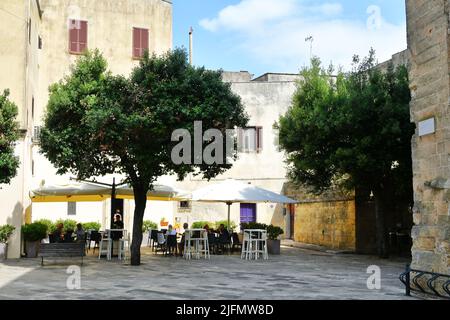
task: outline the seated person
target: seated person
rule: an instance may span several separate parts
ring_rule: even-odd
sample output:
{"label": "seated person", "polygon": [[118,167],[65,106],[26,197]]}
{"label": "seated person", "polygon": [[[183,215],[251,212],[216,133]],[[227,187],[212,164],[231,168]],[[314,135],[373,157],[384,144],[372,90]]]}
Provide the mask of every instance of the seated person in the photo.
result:
{"label": "seated person", "polygon": [[[122,230],[124,229],[124,224],[121,218],[121,217],[120,213],[116,213],[114,216],[113,229]],[[112,231],[111,234],[111,238],[114,240],[118,240],[122,238],[123,237],[123,233],[120,231]],[[120,212],[120,210],[115,211],[118,212]]]}
{"label": "seated person", "polygon": [[75,230],[76,240],[78,242],[83,242],[85,239],[85,232],[83,228],[81,223],[78,223],[77,225],[77,229]]}
{"label": "seated person", "polygon": [[[182,255],[184,251],[185,239],[185,235],[186,231],[182,234],[181,240],[179,244],[179,251]],[[189,227],[188,223],[184,223],[183,225],[183,229],[186,230],[189,228]]]}
{"label": "seated person", "polygon": [[213,233],[213,229],[210,228],[208,224],[207,224],[202,228],[206,230],[208,234]]}
{"label": "seated person", "polygon": [[166,233],[167,236],[172,235],[176,235],[177,233],[175,229],[174,230],[172,225],[170,225],[169,224],[168,229]]}
{"label": "seated person", "polygon": [[56,227],[56,229],[53,233],[53,238],[54,242],[59,243],[64,242],[64,227],[63,223],[59,223]]}
{"label": "seated person", "polygon": [[221,240],[222,238],[225,239],[229,239],[229,233],[227,229],[225,228],[224,224],[221,224],[219,227],[218,232],[220,236]]}

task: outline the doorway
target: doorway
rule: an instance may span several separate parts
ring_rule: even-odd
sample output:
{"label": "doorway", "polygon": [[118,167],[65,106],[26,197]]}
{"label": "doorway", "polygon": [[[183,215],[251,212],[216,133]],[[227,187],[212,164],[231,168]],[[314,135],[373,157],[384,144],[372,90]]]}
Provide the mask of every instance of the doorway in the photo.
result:
{"label": "doorway", "polygon": [[241,223],[245,223],[256,222],[257,217],[256,214],[256,204],[246,203],[241,203],[240,206],[240,221]]}
{"label": "doorway", "polygon": [[111,216],[110,225],[111,229],[113,229],[114,217],[118,209],[120,212],[122,222],[123,221],[125,221],[124,216],[124,200],[122,199],[114,199],[111,204],[113,208],[111,211]]}

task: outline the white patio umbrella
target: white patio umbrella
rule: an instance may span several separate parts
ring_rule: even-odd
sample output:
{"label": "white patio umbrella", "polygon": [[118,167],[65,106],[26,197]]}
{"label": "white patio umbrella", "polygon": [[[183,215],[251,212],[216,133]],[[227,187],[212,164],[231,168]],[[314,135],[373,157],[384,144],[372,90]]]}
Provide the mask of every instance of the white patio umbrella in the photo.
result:
{"label": "white patio umbrella", "polygon": [[[82,182],[72,182],[65,184],[55,184],[43,185],[29,192],[32,202],[74,202],[97,201],[103,201],[112,197],[112,187],[100,185],[94,183]],[[166,201],[178,201],[188,199],[190,198],[190,194],[182,190],[159,184],[155,184],[153,190],[149,191],[147,195],[147,200]],[[134,199],[134,195],[132,187],[128,185],[117,187],[115,191],[115,198],[120,199]]]}
{"label": "white patio umbrella", "polygon": [[223,182],[198,189],[192,193],[192,201],[205,202],[222,202],[227,204],[228,208],[228,228],[230,224],[230,206],[234,203],[274,203],[293,204],[299,202],[280,194],[232,179],[229,179]]}

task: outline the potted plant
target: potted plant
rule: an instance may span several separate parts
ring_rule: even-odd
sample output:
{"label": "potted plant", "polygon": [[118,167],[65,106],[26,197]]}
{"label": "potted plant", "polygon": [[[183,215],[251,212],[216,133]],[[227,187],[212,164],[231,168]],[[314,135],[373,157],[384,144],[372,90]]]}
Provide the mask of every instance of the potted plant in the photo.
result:
{"label": "potted plant", "polygon": [[25,241],[25,250],[27,258],[36,258],[39,251],[39,246],[41,241],[47,237],[47,226],[41,223],[35,222],[36,223],[27,224],[22,227],[23,236]]}
{"label": "potted plant", "polygon": [[3,259],[7,259],[8,241],[9,238],[13,233],[15,229],[16,228],[10,225],[3,225],[5,226],[0,226],[0,260]]}
{"label": "potted plant", "polygon": [[279,238],[280,235],[284,234],[284,232],[280,227],[271,225],[267,227],[267,233],[268,237],[267,244],[268,253],[271,254],[278,255],[280,254],[280,250],[281,242]]}
{"label": "potted plant", "polygon": [[167,227],[169,224],[169,222],[165,220],[165,217],[163,217],[162,219],[161,217],[160,223],[161,227]]}

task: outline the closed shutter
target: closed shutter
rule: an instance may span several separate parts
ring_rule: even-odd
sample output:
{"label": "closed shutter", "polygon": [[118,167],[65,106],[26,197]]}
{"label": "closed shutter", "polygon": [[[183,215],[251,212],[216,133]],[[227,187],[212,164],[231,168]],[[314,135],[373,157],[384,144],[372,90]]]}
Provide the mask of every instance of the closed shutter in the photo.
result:
{"label": "closed shutter", "polygon": [[149,31],[148,29],[138,28],[133,28],[133,50],[132,54],[133,58],[137,58],[138,59],[143,57],[145,50],[149,50]]}
{"label": "closed shutter", "polygon": [[75,20],[70,20],[69,27],[69,51],[74,53],[78,52],[78,30],[76,27],[77,24]]}
{"label": "closed shutter", "polygon": [[140,30],[139,28],[133,28],[133,53],[132,51],[133,58],[139,58],[140,56],[141,39]]}
{"label": "closed shutter", "polygon": [[69,52],[77,54],[82,53],[87,49],[88,33],[88,28],[87,21],[70,20],[69,27]]}
{"label": "closed shutter", "polygon": [[141,29],[141,55],[139,56],[143,57],[145,50],[146,52],[149,48],[149,33],[148,29]]}
{"label": "closed shutter", "polygon": [[84,52],[87,48],[87,44],[88,38],[87,40],[88,34],[88,30],[87,21],[82,21],[80,22],[79,39],[79,51],[77,52],[81,53]]}

